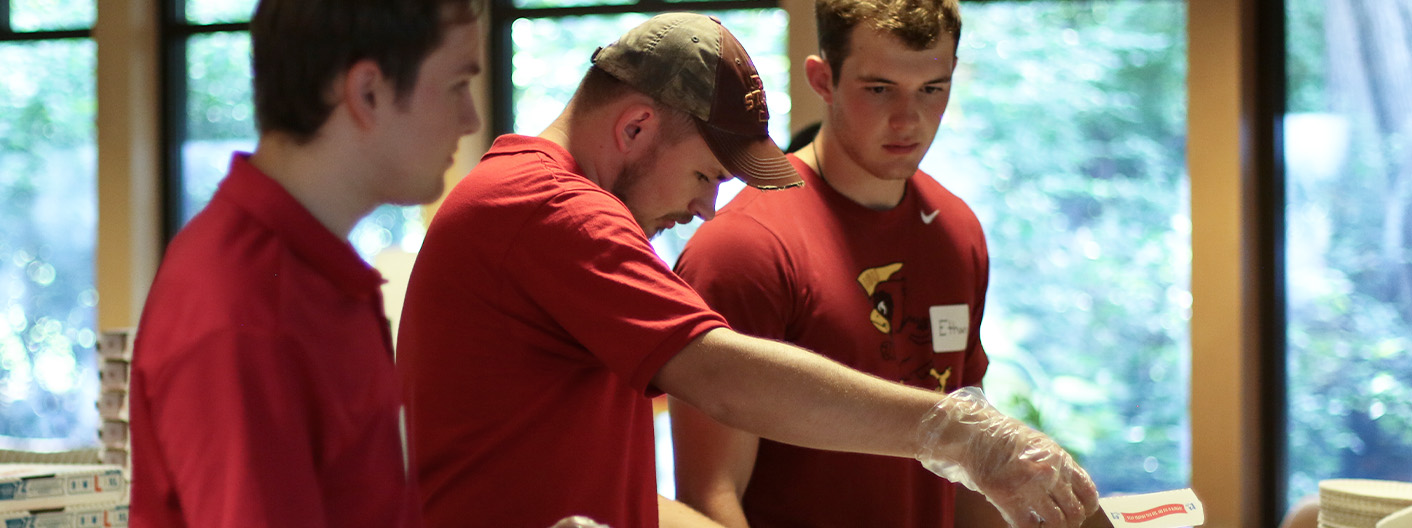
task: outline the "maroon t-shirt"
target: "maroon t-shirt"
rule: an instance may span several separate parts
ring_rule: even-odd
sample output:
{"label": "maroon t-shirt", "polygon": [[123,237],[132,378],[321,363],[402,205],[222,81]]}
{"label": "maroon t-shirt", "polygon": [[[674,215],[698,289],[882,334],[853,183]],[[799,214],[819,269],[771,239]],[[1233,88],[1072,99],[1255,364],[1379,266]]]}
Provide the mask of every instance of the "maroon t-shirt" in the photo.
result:
{"label": "maroon t-shirt", "polygon": [[133,472],[130,524],[135,527],[418,527],[414,483],[406,474],[398,421],[401,396],[379,289],[383,279],[358,256],[352,246],[328,230],[278,184],[237,154],[225,179],[211,201],[171,242],[147,300],[136,337],[130,395]]}
{"label": "maroon t-shirt", "polygon": [[[868,209],[839,194],[798,158],[789,157],[807,183],[801,190],[763,191],[747,188],[692,236],[678,263],[677,272],[740,332],[794,343],[864,372],[922,388],[948,391],[980,383],[988,364],[978,335],[988,280],[988,259],[982,227],[968,205],[921,171],[909,179],[902,203],[886,212]],[[742,504],[752,527],[811,526],[951,527],[954,485],[933,475],[914,460],[806,449],[762,439]]]}
{"label": "maroon t-shirt", "polygon": [[657,526],[651,380],[664,363],[695,338],[726,323],[658,258],[624,203],[585,177],[567,151],[543,139],[512,135],[499,138],[477,166],[452,191],[431,224],[411,276],[399,333],[399,366],[408,392],[409,424],[427,526],[548,526],[568,515],[584,515],[614,527]]}

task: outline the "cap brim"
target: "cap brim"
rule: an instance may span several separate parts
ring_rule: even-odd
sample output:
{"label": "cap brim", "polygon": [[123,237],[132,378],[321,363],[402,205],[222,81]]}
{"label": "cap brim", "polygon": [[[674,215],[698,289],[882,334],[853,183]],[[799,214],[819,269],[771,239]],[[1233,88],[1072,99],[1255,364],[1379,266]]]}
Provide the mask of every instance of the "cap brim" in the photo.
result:
{"label": "cap brim", "polygon": [[780,149],[769,136],[748,136],[727,132],[697,120],[698,127],[705,141],[720,162],[733,174],[739,177],[749,185],[764,190],[784,189],[804,185],[803,179],[790,163]]}

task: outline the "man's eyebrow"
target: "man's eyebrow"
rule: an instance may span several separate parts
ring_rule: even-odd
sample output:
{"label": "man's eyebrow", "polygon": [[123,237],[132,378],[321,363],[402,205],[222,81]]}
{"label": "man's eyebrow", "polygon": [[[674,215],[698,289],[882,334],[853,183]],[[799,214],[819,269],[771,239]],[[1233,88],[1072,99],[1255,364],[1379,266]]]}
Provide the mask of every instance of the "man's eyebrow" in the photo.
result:
{"label": "man's eyebrow", "polygon": [[859,81],[867,83],[878,83],[893,84],[897,84],[896,82],[889,79],[884,78],[875,76],[865,76],[867,75],[858,77]]}
{"label": "man's eyebrow", "polygon": [[[874,76],[860,76],[858,80],[866,83],[897,84],[897,82],[886,78]],[[928,84],[949,83],[952,79],[952,75],[946,75],[927,81],[922,84]]]}

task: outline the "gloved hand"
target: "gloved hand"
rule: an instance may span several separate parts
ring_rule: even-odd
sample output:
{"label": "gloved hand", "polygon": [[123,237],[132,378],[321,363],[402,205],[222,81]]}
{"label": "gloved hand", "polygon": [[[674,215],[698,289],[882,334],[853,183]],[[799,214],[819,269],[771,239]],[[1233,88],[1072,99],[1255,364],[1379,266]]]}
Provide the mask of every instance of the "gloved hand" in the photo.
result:
{"label": "gloved hand", "polygon": [[1071,456],[1049,437],[1000,412],[989,403],[980,389],[966,386],[941,401],[919,423],[917,459],[930,471],[982,494],[996,506],[1010,525],[1020,527],[1077,527],[1097,509],[1098,492],[1086,472],[1075,463]]}

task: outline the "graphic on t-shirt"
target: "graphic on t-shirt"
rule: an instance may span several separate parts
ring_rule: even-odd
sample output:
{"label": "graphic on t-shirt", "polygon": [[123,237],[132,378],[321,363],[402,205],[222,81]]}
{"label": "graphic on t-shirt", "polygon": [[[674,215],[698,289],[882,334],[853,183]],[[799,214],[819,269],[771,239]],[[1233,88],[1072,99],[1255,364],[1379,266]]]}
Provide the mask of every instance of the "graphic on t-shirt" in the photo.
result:
{"label": "graphic on t-shirt", "polygon": [[[949,384],[960,384],[959,376],[953,376],[953,368],[950,363],[956,359],[932,352],[933,326],[930,318],[917,316],[909,317],[902,313],[905,302],[905,276],[902,263],[898,262],[863,270],[856,278],[867,297],[870,307],[868,317],[874,328],[887,337],[881,339],[879,354],[884,361],[896,362],[901,372],[897,381],[908,385],[946,392],[952,388]],[[965,305],[958,305],[965,317]]]}
{"label": "graphic on t-shirt", "polygon": [[937,380],[937,386],[932,390],[939,392],[949,392],[947,385],[948,381],[952,374],[953,368],[948,366],[944,372],[939,374],[935,368],[930,369],[929,375]]}
{"label": "graphic on t-shirt", "polygon": [[903,267],[903,263],[894,263],[884,266],[866,269],[859,275],[857,279],[871,302],[872,309],[869,315],[870,320],[875,328],[884,334],[891,334],[896,322],[897,312],[897,300],[894,294],[901,292],[899,287],[887,287],[886,283],[890,282],[893,275]]}

